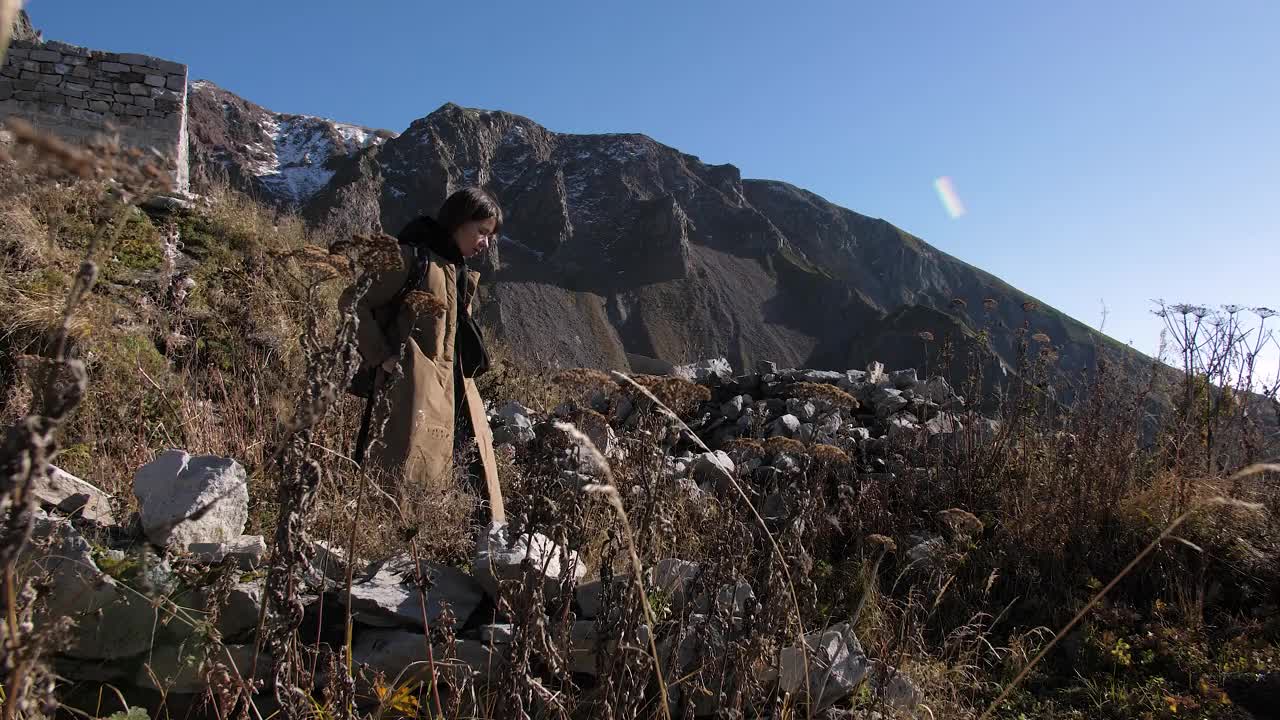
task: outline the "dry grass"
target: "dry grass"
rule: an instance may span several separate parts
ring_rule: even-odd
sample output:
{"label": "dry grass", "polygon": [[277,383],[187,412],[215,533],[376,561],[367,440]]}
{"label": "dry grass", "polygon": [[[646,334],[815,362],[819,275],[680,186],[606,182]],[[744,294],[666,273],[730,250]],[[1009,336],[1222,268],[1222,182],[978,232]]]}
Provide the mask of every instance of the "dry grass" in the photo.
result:
{"label": "dry grass", "polygon": [[491,362],[491,370],[478,379],[478,387],[484,397],[518,402],[538,412],[548,413],[569,400],[579,400],[578,386],[568,383],[559,383],[534,368],[528,368],[518,361],[500,338],[486,338]]}
{"label": "dry grass", "polygon": [[[1273,602],[1280,579],[1264,560],[1280,557],[1280,503],[1273,476],[1208,473],[1182,432],[1176,442],[1143,443],[1145,390],[1101,372],[1083,385],[1072,408],[1050,408],[1032,385],[1005,399],[999,432],[984,435],[974,417],[961,417],[967,430],[929,444],[812,445],[786,438],[732,440],[723,447],[737,461],[788,454],[811,459],[784,487],[766,488],[794,512],[766,523],[745,477],[724,494],[699,494],[662,471],[669,452],[701,449],[687,434],[665,432],[671,422],[644,393],[597,371],[573,369],[552,377],[511,363],[499,346],[481,391],[497,405],[514,399],[545,413],[572,402],[579,427],[599,446],[611,428],[627,460],[611,463],[609,485],[627,512],[615,517],[562,476],[571,434],[551,431],[512,454],[500,453],[501,474],[512,524],[582,550],[591,574],[620,587],[605,598],[600,631],[628,641],[601,656],[602,680],[594,685],[542,671],[563,666],[571,606],[543,597],[543,584],[533,576],[503,587],[500,602],[519,630],[518,661],[487,689],[447,677],[449,633],[437,632],[441,655],[428,672],[442,678],[429,706],[454,718],[453,702],[472,692],[486,717],[511,717],[540,706],[555,717],[645,717],[661,712],[653,700],[667,683],[678,715],[697,691],[720,689],[748,717],[748,700],[798,718],[808,712],[795,697],[766,697],[754,674],[804,629],[853,620],[868,652],[920,682],[934,717],[973,717],[1003,694],[1009,717],[1087,711],[1091,679],[1106,676],[1131,696],[1110,695],[1122,714],[1151,699],[1148,687],[1159,676],[1172,695],[1191,696],[1193,675],[1220,681],[1239,641],[1212,633],[1241,626],[1276,644],[1249,612]],[[85,359],[91,382],[81,410],[65,427],[62,465],[114,492],[128,512],[132,471],[167,445],[237,457],[251,471],[252,531],[270,535],[281,521],[279,445],[306,420],[306,451],[325,468],[304,518],[309,534],[372,561],[402,552],[461,566],[469,562],[474,500],[460,477],[457,489],[431,492],[364,475],[348,458],[361,401],[340,395],[316,418],[298,414],[301,379],[325,362],[307,333],[329,343],[338,324],[337,297],[354,267],[333,255],[295,218],[278,216],[233,193],[213,193],[207,208],[179,220],[189,251],[201,261],[189,271],[196,287],[178,303],[167,284],[151,282],[146,251],[112,272],[143,281],[100,286],[73,319],[71,350]],[[32,405],[31,370],[16,358],[46,350],[96,207],[90,190],[72,185],[6,198],[0,210],[0,301],[4,418],[16,418]],[[691,597],[746,580],[757,593],[747,614],[696,619],[695,602],[676,607],[637,578],[669,556],[700,563]],[[707,387],[679,379],[638,376],[631,379],[683,419],[717,399]],[[1148,632],[1180,638],[1157,662],[1117,665],[1118,641]],[[684,665],[657,644],[712,630],[724,639],[721,651]],[[853,398],[829,385],[801,383],[796,394],[851,409]],[[135,251],[159,240],[137,217],[118,226]],[[1233,503],[1214,513],[1183,514],[1217,495],[1263,505],[1262,511]],[[640,408],[638,420],[621,428],[608,409],[624,395]],[[345,714],[352,687],[315,700],[325,713]],[[1083,640],[1047,645],[1074,614]],[[877,697],[852,698],[859,712],[890,712]],[[324,648],[311,660],[337,663],[342,648]],[[938,537],[937,552],[920,559],[919,540]],[[1171,540],[1169,524],[1181,516],[1180,541]],[[1155,612],[1158,603],[1179,608],[1176,617]]]}

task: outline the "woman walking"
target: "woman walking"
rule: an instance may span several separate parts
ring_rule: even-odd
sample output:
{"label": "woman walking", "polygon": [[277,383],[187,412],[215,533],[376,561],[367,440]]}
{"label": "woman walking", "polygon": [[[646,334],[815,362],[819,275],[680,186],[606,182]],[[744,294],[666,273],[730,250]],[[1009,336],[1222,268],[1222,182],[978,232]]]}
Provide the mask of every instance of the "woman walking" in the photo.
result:
{"label": "woman walking", "polygon": [[374,403],[385,411],[381,437],[368,448],[366,464],[401,482],[402,491],[415,485],[430,489],[450,488],[455,450],[474,445],[479,457],[473,467],[484,487],[480,502],[487,502],[490,521],[505,521],[490,428],[474,379],[489,367],[481,330],[471,315],[479,273],[468,269],[466,261],[494,244],[502,224],[502,211],[493,198],[480,188],[465,188],[449,196],[434,219],[424,216],[411,221],[399,234],[402,268],[378,274],[356,309],[359,318],[358,343],[363,369],[375,371]]}

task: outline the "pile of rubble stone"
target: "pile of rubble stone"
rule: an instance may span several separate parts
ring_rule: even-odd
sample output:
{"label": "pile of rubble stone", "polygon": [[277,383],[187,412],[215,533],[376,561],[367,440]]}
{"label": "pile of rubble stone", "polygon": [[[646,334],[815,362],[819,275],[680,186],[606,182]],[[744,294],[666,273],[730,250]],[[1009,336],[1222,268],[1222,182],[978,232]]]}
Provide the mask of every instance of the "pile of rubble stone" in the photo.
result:
{"label": "pile of rubble stone", "polygon": [[[55,469],[40,485],[35,545],[28,558],[50,579],[42,613],[75,621],[71,641],[56,658],[59,672],[69,679],[184,693],[203,693],[211,663],[257,668],[266,678],[271,659],[257,645],[268,547],[262,536],[245,536],[249,497],[245,469],[233,459],[168,450],[136,472],[133,488],[139,510],[135,522],[146,542],[112,522],[109,499],[92,485]],[[356,564],[349,602],[354,625],[353,660],[390,678],[427,658],[423,631],[449,621],[455,634],[450,651],[475,682],[484,683],[501,671],[516,627],[496,609],[500,582],[527,582],[531,570],[542,575],[544,600],[571,609],[567,654],[570,671],[587,683],[601,665],[598,653],[621,639],[600,637],[601,582],[589,579],[577,553],[538,533],[517,534],[507,525],[494,525],[478,533],[469,572],[400,554],[377,564]],[[722,360],[676,370],[710,392],[691,425],[713,451],[682,451],[666,459],[666,473],[710,493],[730,477],[759,484],[796,471],[798,461],[786,453],[747,457],[733,448],[745,440],[784,437],[795,441],[870,448],[908,436],[951,433],[960,430],[962,401],[941,378],[920,381],[914,371],[886,373],[878,364],[864,371],[779,370],[766,364],[757,373],[734,376]],[[829,708],[869,681],[890,703],[911,708],[921,700],[910,680],[867,656],[847,623],[806,635],[806,648],[785,648],[759,673],[758,682],[791,693],[809,692],[819,708]],[[342,551],[311,541],[305,600],[311,608],[345,607],[347,567]],[[680,605],[695,603],[688,623],[706,622],[712,611],[710,593],[685,600],[699,573],[698,564],[671,557],[648,569],[645,584]],[[593,398],[605,422],[582,428],[608,457],[619,458],[618,432],[625,433],[644,405],[618,394]],[[510,402],[491,414],[497,443],[515,445],[531,443],[553,420]],[[753,594],[747,583],[714,592],[716,613],[736,617]],[[665,658],[711,650],[689,647],[690,638],[714,643],[715,632],[659,639]],[[699,713],[714,713],[713,695],[698,700]],[[581,467],[565,467],[581,482],[589,481]],[[229,583],[214,570],[235,568]],[[628,641],[642,647],[648,639],[633,636]]]}

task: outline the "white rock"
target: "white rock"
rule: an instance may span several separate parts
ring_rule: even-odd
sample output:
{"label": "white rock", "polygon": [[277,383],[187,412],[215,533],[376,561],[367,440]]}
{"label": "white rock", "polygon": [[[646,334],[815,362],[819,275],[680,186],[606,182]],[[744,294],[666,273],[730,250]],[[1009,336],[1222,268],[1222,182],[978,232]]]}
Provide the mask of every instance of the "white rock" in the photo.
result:
{"label": "white rock", "polygon": [[[570,629],[570,642],[569,649],[570,671],[578,674],[597,675],[597,648],[599,635],[594,621],[579,621],[574,623]],[[642,625],[637,628],[637,637],[632,640],[632,646],[648,648],[648,629]],[[614,653],[619,644],[615,638],[607,638],[602,645],[605,653]]]}
{"label": "white rock", "polygon": [[603,584],[598,578],[580,585],[576,588],[575,595],[581,618],[586,619],[592,619],[598,616],[602,606],[602,596]]}
{"label": "white rock", "polygon": [[668,601],[672,607],[678,609],[683,608],[686,598],[686,590],[688,586],[697,576],[700,571],[700,564],[676,558],[666,558],[656,563],[649,574],[653,589]]}
{"label": "white rock", "polygon": [[835,384],[847,377],[846,373],[832,371],[810,370],[804,370],[797,375],[799,379],[806,382],[831,384]]}
{"label": "white rock", "polygon": [[713,377],[720,381],[730,381],[733,376],[732,368],[726,358],[712,358],[689,364],[675,367],[672,374],[690,381],[703,382]]}
{"label": "white rock", "polygon": [[780,689],[788,693],[803,695],[807,692],[814,698],[815,710],[821,712],[847,697],[858,688],[871,668],[871,664],[848,623],[842,623],[819,633],[812,633],[804,637],[808,651],[807,676],[806,672],[805,651],[798,647],[788,647],[781,651],[776,675]]}
{"label": "white rock", "polygon": [[[569,650],[570,672],[581,674],[595,675],[597,671],[597,640],[599,636],[597,631],[595,621],[576,621],[570,629],[570,645]],[[606,642],[605,647],[607,653],[615,644]]]}
{"label": "white rock", "polygon": [[[360,632],[353,642],[352,656],[356,662],[382,672],[389,680],[400,677],[402,681],[410,677],[429,678],[427,647],[423,633],[402,630],[372,629]],[[491,650],[488,644],[475,640],[455,639],[456,658],[446,658],[444,646],[432,647],[432,658],[440,667],[451,668],[463,667],[468,674],[484,678],[496,677],[496,673],[504,666],[504,647],[496,646]]]}
{"label": "white rock", "polygon": [[786,474],[794,474],[799,472],[801,468],[800,460],[788,453],[780,453],[775,456],[771,466]]}
{"label": "white rock", "polygon": [[588,437],[596,448],[608,459],[615,459],[618,455],[619,445],[616,433],[603,416],[595,413],[585,413],[578,416],[575,423],[578,429]]}
{"label": "white rock", "polygon": [[815,425],[811,423],[804,423],[801,427],[798,439],[802,442],[809,443],[814,441],[816,434]]}
{"label": "white rock", "polygon": [[198,561],[211,565],[220,563],[228,556],[235,558],[240,568],[248,570],[255,568],[262,564],[268,554],[265,539],[262,535],[243,535],[232,540],[219,543],[191,543],[187,549]]}
{"label": "white rock", "polygon": [[[716,595],[716,606],[717,612],[738,617],[744,613],[747,602],[755,599],[754,593],[750,585],[744,582],[739,582],[734,585],[722,587]],[[709,604],[704,596],[699,602],[696,609],[701,612],[709,611]]]}
{"label": "white rock", "polygon": [[923,700],[923,694],[911,680],[891,666],[876,661],[873,665],[874,668],[872,674],[876,681],[877,689],[886,703],[894,707],[904,710],[913,711]]}
{"label": "white rock", "polygon": [[954,396],[954,392],[944,377],[936,376],[927,381],[920,387],[916,391],[923,395],[933,402],[941,404],[949,400]]}
{"label": "white rock", "polygon": [[[688,684],[674,681],[697,671],[706,659],[723,656],[727,649],[723,625],[717,622],[710,622],[705,614],[695,614],[689,616],[684,634],[680,637],[678,647],[674,635],[669,635],[658,642],[658,654],[661,666],[669,669],[667,678],[673,707],[681,707],[685,702],[683,686]],[[714,677],[704,678],[708,681],[710,693],[696,692],[694,696],[694,717],[705,717],[715,713],[717,697],[726,684],[732,684],[732,678]]]}
{"label": "white rock", "polygon": [[817,429],[823,433],[832,436],[838,434],[844,423],[840,413],[838,411],[828,413],[822,416],[816,423]]}
{"label": "white rock", "polygon": [[533,411],[519,403],[512,401],[504,405],[496,414],[504,421],[494,429],[494,444],[510,443],[520,445],[526,444],[536,438],[536,433],[531,418]]}
{"label": "white rock", "polygon": [[952,415],[941,413],[931,418],[926,422],[924,427],[929,433],[934,435],[943,434],[950,434],[959,431],[959,424]]}
{"label": "white rock", "polygon": [[561,470],[559,474],[559,481],[566,487],[579,489],[588,484],[592,484],[598,482],[598,478],[589,474],[566,468]]}
{"label": "white rock", "polygon": [[[254,663],[255,645],[251,643],[243,645],[211,645],[205,646],[195,643],[159,646],[152,650],[134,678],[135,684],[143,688],[181,694],[198,694],[208,689],[206,678],[208,670],[218,664],[226,666],[232,677],[247,675]],[[262,650],[257,661],[257,672],[259,679],[269,678],[274,664],[266,652]]]}
{"label": "white rock", "polygon": [[[579,619],[587,620],[597,618],[602,609],[602,593],[603,587],[601,579],[597,578],[581,584],[576,589],[575,594],[579,611]],[[615,598],[621,597],[625,590],[628,578],[622,575],[613,575],[613,581]]]}
{"label": "white rock", "polygon": [[[423,627],[421,594],[410,572],[407,577],[394,571],[398,568],[384,566],[371,577],[351,585],[352,610],[362,623],[382,627],[408,626],[418,628]],[[435,626],[443,610],[443,603],[448,603],[453,613],[456,627],[465,624],[483,598],[481,587],[469,576],[451,567],[423,561],[431,584],[427,592],[427,619]],[[343,589],[333,593],[340,602],[346,603],[346,594]]]}
{"label": "white rock", "polygon": [[895,439],[911,437],[921,429],[917,423],[915,417],[909,414],[902,414],[890,418],[886,424],[888,437]]}
{"label": "white rock", "polygon": [[183,451],[170,449],[135,473],[133,488],[139,502],[142,526],[151,542],[159,546],[183,548],[198,542],[225,542],[242,536],[248,515],[248,495],[245,469],[236,460],[207,455],[192,456]]}
{"label": "white rock", "polygon": [[727,485],[732,483],[735,470],[735,465],[726,452],[718,450],[701,454],[695,458],[692,469],[693,479],[699,483],[709,482],[718,487],[722,484]]}
{"label": "white rock", "polygon": [[116,579],[101,570],[94,559],[90,544],[66,521],[58,522],[37,516],[34,536],[51,542],[47,555],[33,546],[27,551],[37,568],[48,575],[50,588],[37,608],[37,623],[49,623],[55,619],[68,618],[76,623],[70,643],[61,654],[78,659],[112,660],[134,656],[146,651],[151,645],[157,620],[157,611],[147,597],[120,585]]}
{"label": "white rock", "polygon": [[790,398],[786,401],[788,413],[795,416],[803,422],[809,422],[813,420],[816,414],[816,406],[812,401],[795,398]]}
{"label": "white rock", "polygon": [[880,417],[887,417],[907,406],[910,402],[902,396],[902,391],[887,387],[881,387],[872,393],[872,402],[875,406],[876,414]]}
{"label": "white rock", "polygon": [[[345,587],[348,565],[348,561],[345,549],[321,540],[307,539],[304,544],[310,566],[307,571],[306,578],[309,583],[318,589],[322,589],[329,585],[336,584]],[[353,579],[359,580],[371,574],[374,569],[368,563],[357,558],[352,569]]]}
{"label": "white rock", "polygon": [[720,413],[728,420],[737,420],[740,416],[746,404],[744,396],[738,395],[723,404],[720,409]]}
{"label": "white rock", "polygon": [[883,363],[877,362],[873,362],[868,365],[863,381],[876,386],[886,386],[891,385],[891,381],[887,373],[885,373]]}
{"label": "white rock", "polygon": [[509,538],[508,526],[504,523],[493,523],[483,531],[478,541],[473,564],[475,578],[491,597],[498,597],[498,582],[510,580],[519,581],[524,577],[523,561],[527,559],[538,574],[543,575],[545,597],[550,600],[558,595],[562,575],[571,569],[578,581],[587,574],[585,564],[579,561],[577,552],[561,548],[549,538],[539,533],[525,533],[518,537]]}
{"label": "white rock", "polygon": [[[217,627],[223,638],[231,638],[243,635],[257,628],[260,617],[265,581],[261,580],[237,583],[228,595],[226,605],[219,610]],[[270,623],[273,616],[269,609],[267,620]]]}
{"label": "white rock", "polygon": [[42,505],[57,510],[64,515],[76,515],[92,522],[105,525],[112,522],[110,495],[90,484],[52,465],[48,465],[48,475],[36,477],[33,487],[33,494]]}
{"label": "white rock", "polygon": [[799,434],[801,426],[801,422],[796,416],[789,414],[785,414],[777,419],[770,427],[770,432],[772,436],[794,437]]}
{"label": "white rock", "polygon": [[940,536],[931,536],[923,538],[915,537],[916,542],[912,544],[906,554],[911,564],[931,568],[940,564],[942,557],[946,551],[946,543]]}
{"label": "white rock", "polygon": [[487,645],[508,645],[512,642],[514,633],[514,625],[507,623],[495,624],[485,625],[480,628],[480,640]]}
{"label": "white rock", "polygon": [[508,424],[513,424],[528,427],[532,427],[531,417],[534,412],[519,402],[512,401],[507,403],[498,411],[498,415],[504,419]]}
{"label": "white rock", "polygon": [[890,382],[898,389],[904,390],[915,387],[918,383],[917,373],[915,369],[905,369],[889,373]]}

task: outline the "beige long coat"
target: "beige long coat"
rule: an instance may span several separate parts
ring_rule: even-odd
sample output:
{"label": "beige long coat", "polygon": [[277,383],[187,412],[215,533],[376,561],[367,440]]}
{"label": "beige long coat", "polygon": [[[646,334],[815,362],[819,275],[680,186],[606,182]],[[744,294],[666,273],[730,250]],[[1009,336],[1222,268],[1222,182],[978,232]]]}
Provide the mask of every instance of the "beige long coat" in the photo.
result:
{"label": "beige long coat", "polygon": [[[425,248],[420,249],[430,257],[422,289],[447,309],[440,315],[416,310],[424,303],[405,302],[384,336],[378,322],[391,310],[386,306],[397,296],[413,266],[413,250],[402,244],[402,268],[379,274],[362,300],[357,305],[359,350],[366,367],[376,367],[395,352],[397,338],[407,337],[400,360],[399,377],[384,378],[386,405],[380,399],[377,406],[388,410],[375,413],[373,428],[386,419],[380,439],[375,432],[367,453],[368,461],[405,483],[434,488],[448,488],[452,481],[455,406],[454,373],[457,308],[460,301],[468,314],[472,311],[479,273],[469,270],[470,297],[458,299],[457,267]],[[472,378],[464,378],[466,406],[476,438],[492,520],[502,522],[505,518],[491,431],[476,384]]]}

